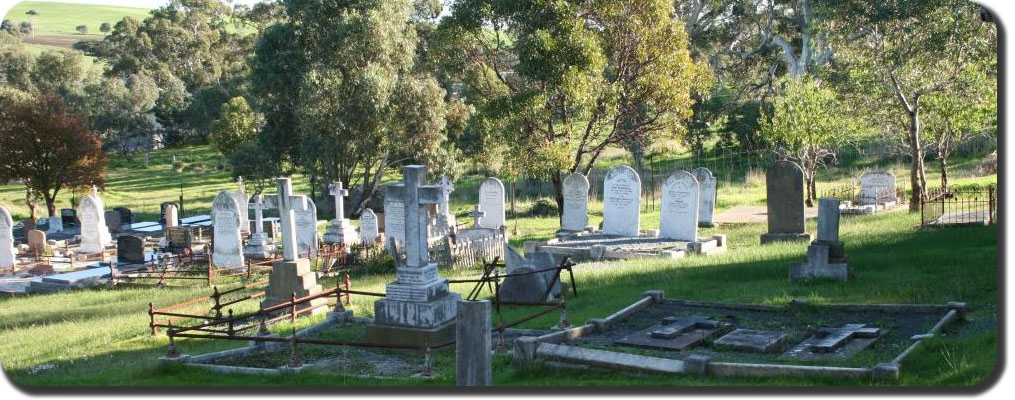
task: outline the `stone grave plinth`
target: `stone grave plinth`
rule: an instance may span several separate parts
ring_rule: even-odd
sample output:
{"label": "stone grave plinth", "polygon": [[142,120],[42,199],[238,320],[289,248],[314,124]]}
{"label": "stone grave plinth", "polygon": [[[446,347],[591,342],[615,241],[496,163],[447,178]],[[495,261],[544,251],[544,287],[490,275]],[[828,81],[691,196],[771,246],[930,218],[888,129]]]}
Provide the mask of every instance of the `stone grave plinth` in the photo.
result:
{"label": "stone grave plinth", "polygon": [[[278,178],[277,183],[278,194],[267,197],[273,205],[277,206],[280,215],[283,258],[273,263],[268,286],[265,291],[265,299],[260,306],[264,308],[290,301],[293,293],[299,298],[319,293],[323,290],[316,280],[316,273],[311,270],[310,261],[306,258],[299,258],[296,227],[296,210],[305,212],[311,207],[306,196],[292,194],[292,186],[289,178]],[[297,305],[298,310],[310,307],[316,307],[311,310],[300,314],[314,314],[327,311],[327,307],[322,307],[327,303],[327,299],[322,297],[315,300]]]}
{"label": "stone grave plinth", "polygon": [[845,324],[838,327],[822,327],[815,330],[813,335],[790,349],[782,355],[782,358],[804,360],[810,360],[826,358],[847,358],[871,345],[884,333],[882,329],[862,324]]}
{"label": "stone grave plinth", "polygon": [[838,229],[840,213],[839,206],[839,200],[835,198],[820,198],[819,203],[818,238],[809,245],[807,252],[807,261],[802,263],[797,262],[789,264],[789,282],[800,282],[815,279],[829,279],[843,281],[848,280],[850,269],[848,263],[848,257],[845,253],[844,244],[838,239]]}
{"label": "stone grave plinth", "polygon": [[725,251],[727,247],[726,235],[719,234],[708,237],[698,237],[695,242],[659,237],[656,230],[644,231],[637,237],[611,235],[596,231],[575,233],[560,235],[555,239],[531,245],[534,250],[550,252],[558,262],[567,255],[576,261],[588,261],[651,258],[681,258],[690,254],[706,255]]}
{"label": "stone grave plinth", "polygon": [[749,352],[767,353],[781,350],[788,340],[788,336],[785,332],[771,331],[766,331],[740,328],[733,331],[714,341],[714,346],[727,346],[734,350]]}
{"label": "stone grave plinth", "polygon": [[674,350],[684,350],[700,344],[706,340],[715,337],[732,328],[731,324],[711,319],[704,316],[695,315],[687,317],[666,317],[658,324],[626,336],[615,341],[615,344],[653,349]]}
{"label": "stone grave plinth", "polygon": [[323,236],[324,243],[332,244],[343,243],[346,247],[346,252],[354,244],[360,241],[355,228],[351,224],[344,216],[344,197],[348,195],[348,190],[344,189],[341,182],[334,182],[329,186],[329,191],[334,197],[334,206],[336,215],[334,219],[330,221]]}

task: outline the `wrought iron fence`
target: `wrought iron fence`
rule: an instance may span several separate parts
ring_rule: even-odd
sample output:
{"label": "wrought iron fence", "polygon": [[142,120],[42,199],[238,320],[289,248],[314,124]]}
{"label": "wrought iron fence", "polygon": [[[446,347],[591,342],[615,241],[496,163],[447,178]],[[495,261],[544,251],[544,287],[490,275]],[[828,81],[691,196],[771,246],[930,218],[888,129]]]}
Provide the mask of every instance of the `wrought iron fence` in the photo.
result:
{"label": "wrought iron fence", "polygon": [[937,188],[928,191],[927,200],[922,201],[920,205],[921,215],[921,226],[989,225],[996,222],[997,190],[995,184],[984,187],[969,187],[944,190]]}

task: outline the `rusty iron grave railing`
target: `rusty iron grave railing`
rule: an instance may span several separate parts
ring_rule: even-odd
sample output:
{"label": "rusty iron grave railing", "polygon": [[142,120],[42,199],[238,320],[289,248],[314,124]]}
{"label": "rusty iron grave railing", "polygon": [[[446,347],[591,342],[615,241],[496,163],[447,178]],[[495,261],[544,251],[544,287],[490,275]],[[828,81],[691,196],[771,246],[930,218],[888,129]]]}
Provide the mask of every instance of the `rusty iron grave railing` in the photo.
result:
{"label": "rusty iron grave railing", "polygon": [[921,227],[965,226],[972,225],[990,225],[996,223],[997,199],[997,190],[995,185],[989,185],[985,187],[960,188],[944,191],[938,188],[928,191],[927,200],[920,201]]}

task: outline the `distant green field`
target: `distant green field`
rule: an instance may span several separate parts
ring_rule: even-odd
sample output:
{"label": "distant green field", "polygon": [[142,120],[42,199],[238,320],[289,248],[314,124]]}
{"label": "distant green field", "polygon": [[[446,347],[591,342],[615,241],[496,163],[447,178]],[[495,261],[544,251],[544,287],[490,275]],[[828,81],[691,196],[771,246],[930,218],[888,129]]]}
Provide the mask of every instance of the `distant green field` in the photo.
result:
{"label": "distant green field", "polygon": [[[102,5],[26,1],[17,4],[3,17],[17,23],[24,21],[33,21],[36,27],[36,35],[71,34],[77,34],[75,27],[82,24],[87,25],[90,35],[100,35],[99,27],[104,22],[108,22],[113,25],[127,15],[140,20],[148,14],[149,9],[141,8],[125,7]],[[39,15],[32,16],[25,14],[30,10],[35,10]]]}

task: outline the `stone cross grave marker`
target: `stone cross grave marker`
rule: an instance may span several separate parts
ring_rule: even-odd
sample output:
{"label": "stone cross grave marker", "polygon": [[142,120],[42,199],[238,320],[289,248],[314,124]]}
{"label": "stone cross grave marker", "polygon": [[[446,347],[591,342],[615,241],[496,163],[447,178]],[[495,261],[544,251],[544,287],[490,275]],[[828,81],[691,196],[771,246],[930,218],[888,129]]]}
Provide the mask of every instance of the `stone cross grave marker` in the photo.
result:
{"label": "stone cross grave marker", "polygon": [[80,231],[81,240],[79,251],[83,253],[95,253],[102,252],[107,244],[111,242],[112,238],[104,219],[104,205],[102,201],[98,196],[97,188],[93,188],[92,194],[84,197],[80,203],[77,213],[79,217],[81,226]]}
{"label": "stone cross grave marker", "polygon": [[366,208],[361,214],[359,219],[360,225],[360,236],[363,243],[367,245],[374,245],[379,234],[378,218],[372,209]]}
{"label": "stone cross grave marker", "polygon": [[565,177],[562,183],[564,200],[561,226],[562,230],[579,231],[584,230],[588,223],[588,200],[590,185],[588,179],[581,173],[575,172]]}
{"label": "stone cross grave marker", "polygon": [[396,267],[396,280],[386,286],[386,296],[375,302],[375,321],[367,329],[367,335],[375,340],[387,342],[428,342],[431,346],[454,341],[453,323],[456,313],[456,302],[461,296],[448,290],[448,279],[439,279],[437,271],[437,264],[430,262],[428,251],[428,219],[427,210],[430,205],[439,203],[444,195],[440,185],[426,185],[426,167],[417,165],[402,167],[403,183],[388,186],[388,194],[393,200],[400,200],[404,206],[405,248],[406,260],[405,265]]}
{"label": "stone cross grave marker", "polygon": [[615,341],[615,344],[654,349],[683,350],[698,345],[708,338],[716,335],[730,328],[730,324],[718,321],[699,315],[684,317],[665,317],[660,323],[630,334]]}
{"label": "stone cross grave marker", "polygon": [[640,206],[641,184],[640,178],[635,170],[628,166],[616,166],[608,172],[604,180],[603,201],[603,234],[633,237],[639,236],[640,230]]}
{"label": "stone cross grave marker", "polygon": [[486,213],[482,208],[482,206],[477,204],[473,209],[468,215],[473,218],[474,227],[481,227],[483,218],[485,217]]}
{"label": "stone cross grave marker", "polygon": [[243,249],[241,231],[241,215],[239,211],[241,207],[236,200],[234,194],[227,191],[221,191],[212,202],[212,217],[214,234],[213,239],[214,243],[212,259],[214,266],[224,268],[244,266]]}
{"label": "stone cross grave marker", "polygon": [[446,176],[442,176],[438,184],[443,190],[443,197],[439,205],[438,227],[441,231],[442,234],[447,234],[457,226],[454,214],[450,208],[450,196],[455,189],[453,182]]}
{"label": "stone cross grave marker", "polygon": [[14,247],[13,220],[7,209],[0,205],[0,268],[10,268],[14,267],[16,259],[16,255]]}
{"label": "stone cross grave marker", "polygon": [[267,203],[270,207],[279,209],[279,213],[281,244],[283,249],[283,261],[295,261],[298,257],[297,236],[295,216],[295,211],[300,211],[304,212],[308,210],[309,206],[307,197],[302,195],[293,195],[291,181],[289,178],[278,178],[276,182],[278,193],[274,195],[266,196]]}
{"label": "stone cross grave marker", "polygon": [[480,227],[494,229],[499,229],[504,226],[506,221],[505,212],[505,189],[503,184],[498,178],[490,177],[480,185],[479,192],[479,204],[486,213],[485,217],[481,220]]}
{"label": "stone cross grave marker", "polygon": [[712,227],[714,211],[717,195],[717,180],[713,173],[707,168],[701,167],[691,172],[698,182],[699,186],[698,222],[700,227]]}
{"label": "stone cross grave marker", "polygon": [[896,179],[894,173],[883,171],[868,171],[863,174],[860,179],[860,185],[859,204],[882,204],[895,201],[896,187]]}
{"label": "stone cross grave marker", "polygon": [[[305,253],[299,252],[298,213],[311,214],[314,221],[315,237],[316,239],[316,213],[313,205],[305,195],[292,195],[292,184],[290,178],[278,178],[276,182],[277,194],[264,197],[268,207],[279,209],[280,231],[283,259],[273,262],[268,287],[265,291],[265,299],[262,303],[262,308],[289,301],[294,291],[299,298],[318,293],[322,290],[316,279],[315,272],[311,270],[309,258],[301,258]],[[320,298],[309,302],[309,307],[318,307],[327,303],[327,299]],[[323,312],[323,308],[314,308],[307,313]]]}
{"label": "stone cross grave marker", "polygon": [[253,232],[250,236],[244,249],[244,256],[262,259],[271,257],[274,252],[274,243],[264,230],[264,221],[263,212],[267,207],[264,203],[264,198],[260,195],[255,195],[249,207],[254,210],[254,223]]}
{"label": "stone cross grave marker", "polygon": [[815,341],[810,344],[811,351],[817,353],[831,353],[844,346],[850,341],[859,338],[875,338],[879,336],[881,332],[880,328],[867,327],[866,324],[846,324],[838,328],[826,327],[820,328],[815,331]]}
{"label": "stone cross grave marker", "polygon": [[683,318],[669,317],[662,318],[665,326],[652,332],[651,336],[655,338],[666,339],[671,339],[695,329],[705,328],[710,329],[718,328],[722,323],[706,317],[697,315]]}
{"label": "stone cross grave marker", "polygon": [[242,176],[239,176],[236,182],[237,188],[236,192],[231,193],[239,206],[239,217],[241,222],[240,227],[241,232],[245,234],[250,234],[249,223],[249,213],[248,209],[249,199],[247,195],[246,195],[244,183]]}
{"label": "stone cross grave marker", "polygon": [[349,191],[343,188],[342,182],[333,182],[329,187],[329,192],[333,197],[335,211],[336,215],[334,219],[330,221],[324,236],[324,241],[329,244],[340,243],[350,246],[358,241],[355,230],[344,216],[344,197],[349,195]]}
{"label": "stone cross grave marker", "polygon": [[778,241],[805,241],[810,239],[809,235],[805,233],[804,214],[804,193],[803,170],[796,164],[789,161],[776,161],[768,169],[766,175],[766,182],[768,233],[762,235],[761,244]]}
{"label": "stone cross grave marker", "polygon": [[699,195],[699,186],[694,176],[685,171],[678,170],[671,173],[663,183],[660,206],[660,237],[677,240],[692,242],[697,242]]}

